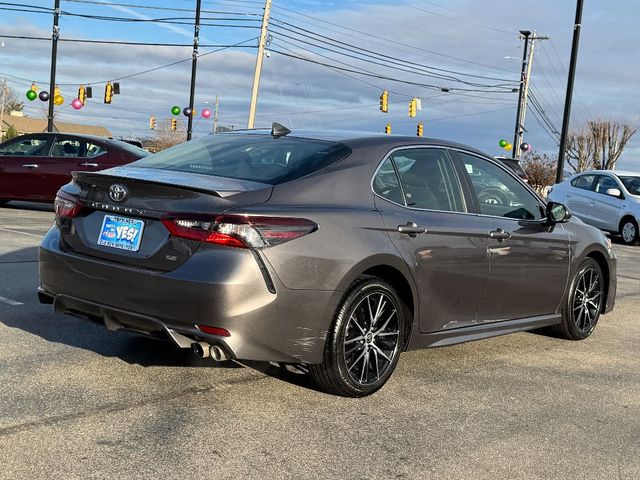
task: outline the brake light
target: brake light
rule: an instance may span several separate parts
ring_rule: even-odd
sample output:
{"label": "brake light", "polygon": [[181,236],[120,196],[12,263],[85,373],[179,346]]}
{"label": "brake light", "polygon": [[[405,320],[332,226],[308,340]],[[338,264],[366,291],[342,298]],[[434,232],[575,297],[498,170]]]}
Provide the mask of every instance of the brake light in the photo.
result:
{"label": "brake light", "polygon": [[263,248],[280,244],[311,233],[318,228],[317,224],[309,220],[298,218],[233,215],[224,215],[216,218],[214,222],[209,221],[186,219],[166,219],[162,222],[173,236],[209,243],[240,248]]}
{"label": "brake light", "polygon": [[61,190],[57,194],[54,203],[55,214],[59,218],[74,218],[80,213],[82,206],[74,196]]}

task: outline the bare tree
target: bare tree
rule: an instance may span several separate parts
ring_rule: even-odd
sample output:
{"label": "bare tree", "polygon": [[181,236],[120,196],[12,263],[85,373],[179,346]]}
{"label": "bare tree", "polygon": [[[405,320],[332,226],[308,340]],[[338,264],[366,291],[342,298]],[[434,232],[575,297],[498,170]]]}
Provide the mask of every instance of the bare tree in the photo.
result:
{"label": "bare tree", "polygon": [[540,194],[544,194],[548,186],[553,185],[555,181],[557,160],[553,158],[549,158],[546,154],[540,154],[536,152],[533,152],[522,161],[522,167],[527,175],[529,184]]}
{"label": "bare tree", "polygon": [[159,122],[153,136],[149,139],[148,146],[149,150],[154,153],[161,151],[186,141],[186,132],[182,123],[178,121],[178,127],[176,131],[171,130],[171,119],[166,119],[160,122]]}
{"label": "bare tree", "polygon": [[8,114],[12,111],[22,111],[24,107],[24,103],[19,101],[19,97],[15,90],[7,86],[6,85],[4,93],[4,113]]}
{"label": "bare tree", "polygon": [[614,170],[619,159],[626,145],[636,132],[638,127],[627,123],[605,120],[595,120],[588,122],[587,126],[579,131],[570,133],[568,139],[568,146],[567,161],[575,173],[591,169],[597,169]]}

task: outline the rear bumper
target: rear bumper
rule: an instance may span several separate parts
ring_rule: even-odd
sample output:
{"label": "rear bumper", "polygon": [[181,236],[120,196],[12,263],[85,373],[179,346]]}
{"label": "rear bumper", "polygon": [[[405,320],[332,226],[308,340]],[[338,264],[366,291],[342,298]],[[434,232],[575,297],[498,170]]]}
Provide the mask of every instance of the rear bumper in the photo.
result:
{"label": "rear bumper", "polygon": [[[76,254],[62,250],[59,231],[54,226],[43,239],[39,252],[40,285],[39,296],[42,303],[52,303],[58,312],[81,315],[103,323],[112,330],[123,328],[145,334],[164,337],[169,329],[193,339],[218,345],[233,358],[266,361],[318,363],[322,361],[325,339],[341,292],[286,289],[275,275],[271,275],[273,286],[268,286],[252,251],[220,247],[198,250],[185,264],[170,272],[154,272]],[[196,324],[224,328],[230,332],[230,337],[219,337],[205,334],[197,329]]]}

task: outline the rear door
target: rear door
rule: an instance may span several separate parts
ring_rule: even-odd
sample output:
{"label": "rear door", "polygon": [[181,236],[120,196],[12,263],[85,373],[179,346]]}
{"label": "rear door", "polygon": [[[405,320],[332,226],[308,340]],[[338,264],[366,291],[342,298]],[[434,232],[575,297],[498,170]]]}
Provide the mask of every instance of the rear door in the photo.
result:
{"label": "rear door", "polygon": [[614,231],[618,231],[618,227],[620,211],[624,202],[624,198],[621,193],[620,197],[611,196],[606,193],[608,189],[617,189],[622,192],[622,186],[612,176],[606,175],[598,175],[595,183],[594,192],[594,198],[591,210],[592,212],[592,224],[597,227],[605,230]]}
{"label": "rear door", "polygon": [[96,171],[109,166],[105,161],[108,157],[106,150],[98,145],[80,137],[58,134],[54,140],[49,156],[42,159],[38,169],[40,187],[38,191],[38,198],[45,200],[52,200],[60,187],[70,181],[72,171]]}
{"label": "rear door", "polygon": [[456,169],[445,149],[419,147],[396,149],[380,166],[373,180],[376,207],[382,214],[389,236],[413,273],[419,294],[420,310],[419,320],[422,333],[467,326],[475,323],[475,316],[488,281],[489,269],[489,260],[487,256],[488,231],[478,228],[475,215],[469,214]]}
{"label": "rear door", "polygon": [[487,185],[498,186],[505,193],[506,203],[482,202],[485,197],[478,182],[472,185],[479,214],[477,218],[478,228],[490,236],[487,252],[490,263],[490,276],[488,285],[477,314],[477,322],[491,322],[552,314],[557,311],[563,297],[569,272],[569,236],[560,223],[550,228],[546,222],[543,203],[522,183],[514,176],[488,159],[471,153],[458,151],[457,155],[469,177],[476,174],[484,178]]}
{"label": "rear door", "polygon": [[593,224],[592,215],[593,189],[597,175],[593,174],[582,174],[571,180],[570,185],[567,189],[566,198],[566,206],[570,209],[573,214],[588,224]]}
{"label": "rear door", "polygon": [[42,182],[39,173],[49,152],[51,137],[46,135],[28,135],[6,142],[0,149],[0,198],[30,200],[40,198],[39,193],[42,188]]}

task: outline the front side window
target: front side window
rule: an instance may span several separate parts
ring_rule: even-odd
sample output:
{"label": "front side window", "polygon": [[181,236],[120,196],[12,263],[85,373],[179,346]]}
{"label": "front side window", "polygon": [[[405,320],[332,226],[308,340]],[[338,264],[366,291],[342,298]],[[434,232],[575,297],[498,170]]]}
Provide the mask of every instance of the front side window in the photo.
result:
{"label": "front side window", "polygon": [[479,205],[481,214],[495,216],[528,220],[544,219],[545,213],[539,200],[523,185],[515,178],[501,168],[480,157],[463,153],[459,153],[472,184],[474,193]]}
{"label": "front side window", "polygon": [[607,194],[606,193],[608,189],[618,189],[620,188],[617,182],[613,178],[603,175],[599,175],[595,187],[595,192],[603,194]]}
{"label": "front side window", "polygon": [[423,209],[458,212],[466,212],[466,208],[458,179],[450,159],[444,149],[431,148],[414,148],[394,152],[390,157],[396,167],[405,197],[406,206]]}
{"label": "front side window", "polygon": [[591,174],[587,175],[582,175],[577,177],[571,181],[571,185],[577,188],[588,190],[592,190],[592,187],[596,176]]}
{"label": "front side window", "polygon": [[46,155],[47,147],[48,143],[46,137],[31,137],[29,138],[25,138],[13,140],[8,142],[1,147],[0,148],[0,155],[15,156],[42,156]]}

